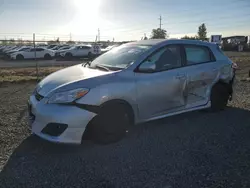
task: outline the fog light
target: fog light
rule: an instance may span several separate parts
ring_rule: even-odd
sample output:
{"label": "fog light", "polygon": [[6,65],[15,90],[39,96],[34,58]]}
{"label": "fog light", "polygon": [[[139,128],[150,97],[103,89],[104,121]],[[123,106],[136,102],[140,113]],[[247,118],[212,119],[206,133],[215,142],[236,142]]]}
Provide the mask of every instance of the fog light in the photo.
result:
{"label": "fog light", "polygon": [[68,126],[67,124],[55,123],[50,123],[46,125],[47,126],[43,128],[42,133],[45,134],[52,136],[59,136],[66,130]]}

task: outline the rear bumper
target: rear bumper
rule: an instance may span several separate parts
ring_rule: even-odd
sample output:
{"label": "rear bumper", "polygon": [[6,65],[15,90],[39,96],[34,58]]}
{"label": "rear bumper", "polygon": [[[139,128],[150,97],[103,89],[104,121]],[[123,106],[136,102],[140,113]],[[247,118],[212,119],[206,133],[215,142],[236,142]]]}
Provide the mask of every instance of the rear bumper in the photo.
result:
{"label": "rear bumper", "polygon": [[80,144],[82,140],[82,136],[88,123],[96,116],[96,114],[79,108],[75,106],[69,106],[54,104],[45,104],[43,98],[41,101],[37,101],[35,97],[32,95],[29,100],[30,110],[30,122],[31,128],[33,133],[46,140],[53,142],[59,143]]}

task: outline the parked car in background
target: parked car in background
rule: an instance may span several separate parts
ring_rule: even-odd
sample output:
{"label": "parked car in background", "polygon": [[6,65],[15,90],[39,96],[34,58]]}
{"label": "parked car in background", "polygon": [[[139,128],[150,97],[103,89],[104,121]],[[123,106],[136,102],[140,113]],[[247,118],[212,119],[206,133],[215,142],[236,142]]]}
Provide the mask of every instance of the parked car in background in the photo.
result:
{"label": "parked car in background", "polygon": [[63,69],[48,76],[39,83],[29,99],[29,110],[30,122],[32,126],[32,132],[44,139],[54,142],[81,144],[83,135],[86,131],[89,135],[93,135],[97,142],[108,143],[116,141],[122,138],[131,125],[195,110],[208,109],[212,111],[224,110],[229,100],[232,100],[236,64],[226,57],[217,45],[211,43],[191,40],[176,40],[144,40],[137,42],[124,44],[98,57],[90,63],[82,64]]}
{"label": "parked car in background", "polygon": [[6,52],[6,54],[16,53],[14,52],[16,52],[28,50],[32,48],[33,47],[27,46],[22,46],[20,47]]}
{"label": "parked car in background", "polygon": [[4,58],[7,59],[11,59],[11,54],[19,52],[28,50],[32,48],[32,47],[27,46],[24,46],[17,48],[13,50],[8,51],[4,53]]}
{"label": "parked car in background", "polygon": [[55,51],[59,49],[60,48],[62,47],[59,45],[57,46],[56,46],[52,48],[50,48],[50,50],[54,50]]}
{"label": "parked car in background", "polygon": [[8,51],[13,50],[18,47],[16,46],[7,46],[1,51],[4,53]]}
{"label": "parked car in background", "polygon": [[89,57],[89,58],[96,55],[100,55],[101,54],[101,50],[99,46],[83,45],[77,45],[79,46],[74,46],[71,48],[62,52],[60,52],[60,56],[63,57],[67,58],[68,59],[75,57]]}
{"label": "parked car in background", "polygon": [[18,51],[10,54],[10,58],[16,60],[32,59],[37,58],[39,59],[42,58],[49,60],[50,59],[55,55],[54,51],[44,48],[38,47],[37,48],[33,48],[22,51]]}
{"label": "parked car in background", "polygon": [[116,47],[120,46],[118,45],[111,45],[113,46],[109,46],[103,49],[101,49],[101,54],[105,53]]}
{"label": "parked car in background", "polygon": [[52,44],[50,45],[49,45],[45,48],[50,49],[51,49],[59,45],[55,44]]}
{"label": "parked car in background", "polygon": [[55,51],[55,57],[60,57],[60,53],[61,53],[65,52],[71,48],[73,47],[71,46],[64,46]]}

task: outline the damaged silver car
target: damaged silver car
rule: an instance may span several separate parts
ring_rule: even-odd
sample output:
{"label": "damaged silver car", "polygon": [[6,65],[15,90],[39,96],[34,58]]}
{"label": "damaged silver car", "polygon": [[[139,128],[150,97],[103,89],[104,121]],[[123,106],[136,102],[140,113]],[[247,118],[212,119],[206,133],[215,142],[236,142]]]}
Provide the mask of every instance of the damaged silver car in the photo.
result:
{"label": "damaged silver car", "polygon": [[124,44],[111,50],[95,59],[91,62],[70,67],[56,72],[48,76],[39,83],[29,100],[29,109],[30,121],[32,128],[32,132],[44,139],[54,142],[81,144],[84,133],[92,134],[92,138],[101,143],[109,143],[117,141],[123,137],[130,126],[140,123],[195,110],[208,109],[215,111],[223,110],[226,106],[228,101],[232,99],[236,64],[231,61],[221,50],[217,45],[211,43],[191,40],[180,40],[176,39],[166,40],[158,40],[154,39]]}

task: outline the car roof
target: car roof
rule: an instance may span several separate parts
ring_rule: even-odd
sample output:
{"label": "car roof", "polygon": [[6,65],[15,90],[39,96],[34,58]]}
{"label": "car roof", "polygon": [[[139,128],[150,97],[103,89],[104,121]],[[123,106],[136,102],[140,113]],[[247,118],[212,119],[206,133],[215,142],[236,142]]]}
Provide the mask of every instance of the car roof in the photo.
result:
{"label": "car roof", "polygon": [[163,44],[176,44],[174,43],[183,44],[188,44],[201,45],[210,46],[214,46],[215,44],[205,41],[196,40],[180,39],[150,39],[148,40],[143,40],[135,42],[127,43],[124,45],[128,44],[135,45],[149,45],[153,46]]}

